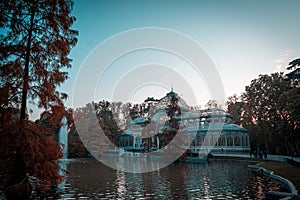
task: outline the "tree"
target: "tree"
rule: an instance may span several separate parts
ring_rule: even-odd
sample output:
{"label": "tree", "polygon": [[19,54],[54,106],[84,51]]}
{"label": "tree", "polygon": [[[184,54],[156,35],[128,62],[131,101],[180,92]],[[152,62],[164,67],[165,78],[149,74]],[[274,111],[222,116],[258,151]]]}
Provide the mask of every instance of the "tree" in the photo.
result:
{"label": "tree", "polygon": [[285,118],[286,123],[281,124],[281,128],[280,131],[286,133],[290,139],[291,149],[291,153],[296,152],[299,156],[300,150],[299,146],[300,142],[300,89],[299,85],[300,73],[300,57],[290,62],[287,69],[292,71],[286,74],[287,79],[290,83],[291,88],[282,94],[279,101],[281,110],[280,114],[281,118]]}
{"label": "tree", "polygon": [[0,62],[0,71],[2,79],[0,87],[1,93],[5,94],[7,98],[1,100],[1,107],[16,106],[20,106],[21,111],[20,116],[20,121],[26,120],[26,110],[28,98],[42,108],[47,109],[52,106],[62,105],[62,100],[66,98],[67,94],[56,92],[56,87],[62,84],[68,77],[68,73],[61,70],[66,67],[71,68],[71,60],[68,56],[72,47],[76,44],[78,32],[70,28],[75,20],[70,14],[73,5],[72,1],[57,0],[53,1],[40,0],[30,1],[18,1],[10,0],[8,1],[2,1],[0,5],[0,26],[1,30],[0,54],[2,59]]}
{"label": "tree", "polygon": [[[22,198],[31,192],[31,186],[29,187],[28,177],[35,177],[34,181],[30,181],[35,184],[35,189],[50,187],[55,181],[59,182],[63,179],[58,173],[60,167],[57,160],[63,156],[60,150],[60,144],[54,140],[55,135],[55,131],[52,130],[59,124],[49,126],[38,121],[36,123],[26,120],[21,123],[18,118],[19,110],[15,109],[15,113],[1,112],[0,117],[1,126],[0,127],[0,152],[2,156],[0,160],[1,176],[1,186],[6,188],[6,195],[8,199],[16,199],[20,198],[12,195],[18,194]],[[57,115],[57,110],[52,106],[52,111],[48,111],[49,115]],[[19,193],[20,189],[21,188],[26,186],[30,190]],[[51,118],[48,118],[50,123]]]}
{"label": "tree", "polygon": [[289,78],[287,79],[294,80],[299,80],[300,76],[300,58],[299,58],[297,59],[296,59],[290,62],[288,67],[287,68],[288,70],[292,70],[292,71],[285,75]]}
{"label": "tree", "polygon": [[[0,55],[2,59],[0,61],[0,73],[1,77],[0,88],[0,93],[4,95],[0,98],[1,122],[1,142],[8,142],[10,139],[14,141],[9,147],[6,145],[1,145],[1,153],[10,150],[15,153],[9,153],[5,159],[1,160],[1,164],[5,164],[15,176],[10,178],[8,185],[19,183],[26,177],[26,174],[37,177],[40,181],[58,178],[58,166],[56,160],[61,156],[59,153],[59,146],[52,138],[53,133],[49,129],[45,129],[40,125],[30,122],[27,117],[27,104],[32,103],[37,106],[51,112],[56,119],[60,119],[65,113],[63,104],[63,100],[67,98],[67,94],[58,92],[56,87],[61,85],[68,77],[68,73],[62,69],[71,67],[71,60],[68,56],[72,47],[76,44],[78,31],[70,29],[76,18],[70,15],[73,5],[73,1],[57,0],[52,1],[40,0],[32,0],[28,1],[22,0],[8,0],[0,2]],[[16,115],[8,112],[12,108],[19,110]],[[17,114],[19,119],[15,118]]]}
{"label": "tree", "polygon": [[287,123],[284,118],[280,115],[281,111],[279,101],[282,94],[286,91],[290,89],[290,84],[284,77],[283,73],[274,73],[270,75],[259,75],[259,78],[252,80],[250,85],[246,87],[246,91],[243,96],[243,100],[246,104],[244,107],[243,117],[247,120],[246,124],[252,128],[255,126],[253,134],[255,134],[256,140],[256,145],[265,144],[268,146],[271,153],[278,153],[284,151],[279,149],[282,147],[285,147],[287,152],[289,148],[288,137],[286,133],[279,130],[281,125]]}
{"label": "tree", "polygon": [[277,113],[281,116],[280,124],[280,128],[278,131],[283,134],[285,134],[289,139],[289,141],[291,152],[288,153],[292,153],[296,152],[298,155],[300,152],[300,147],[299,149],[300,139],[300,88],[293,88],[281,94],[279,101],[280,108],[280,112]]}
{"label": "tree", "polygon": [[97,118],[102,129],[107,129],[106,135],[110,140],[112,142],[116,145],[118,146],[119,144],[119,138],[122,132],[120,128],[116,122],[117,113],[113,113],[111,105],[113,105],[114,104],[103,100],[104,101],[100,101],[98,105],[96,105],[96,108]]}
{"label": "tree", "polygon": [[[246,87],[246,91],[239,98],[235,95],[229,98],[227,102],[227,107],[228,111],[233,117],[234,122],[241,125],[249,130],[251,143],[253,146],[266,145],[271,153],[280,154],[290,154],[294,152],[299,154],[300,150],[299,146],[300,142],[300,103],[300,92],[296,69],[293,76],[289,73],[285,75],[282,73],[276,73],[269,75],[259,75],[259,78],[252,80],[250,85]],[[288,69],[292,70],[299,65],[300,58],[290,62]]]}
{"label": "tree", "polygon": [[242,109],[244,105],[244,104],[240,98],[236,94],[234,95],[229,97],[227,103],[226,101],[227,108],[227,112],[231,115],[233,119],[233,123],[240,125],[242,125]]}
{"label": "tree", "polygon": [[[85,105],[84,107],[76,109],[74,113],[74,119],[76,126],[77,135],[80,134],[80,139],[82,142],[78,142],[76,148],[81,148],[82,150],[80,151],[83,151],[83,147],[80,145],[83,143],[87,148],[89,152],[96,156],[104,150],[107,149],[108,145],[103,139],[102,134],[100,134],[100,125],[104,134],[108,134],[109,130],[106,126],[101,126],[100,122],[96,117],[95,103],[93,102]],[[71,148],[72,150],[72,145]]]}

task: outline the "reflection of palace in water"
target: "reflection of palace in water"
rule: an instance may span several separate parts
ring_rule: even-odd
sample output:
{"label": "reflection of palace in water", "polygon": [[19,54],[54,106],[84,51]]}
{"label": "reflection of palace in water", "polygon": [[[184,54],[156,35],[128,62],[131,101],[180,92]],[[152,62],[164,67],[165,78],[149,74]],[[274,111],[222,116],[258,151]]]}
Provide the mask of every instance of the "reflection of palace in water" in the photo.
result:
{"label": "reflection of palace in water", "polygon": [[[145,102],[152,104],[154,108],[149,116],[142,117],[134,119],[130,124],[127,130],[120,136],[120,147],[127,151],[134,152],[152,152],[162,148],[168,144],[173,137],[170,137],[170,133],[183,133],[189,145],[185,148],[192,154],[198,152],[210,152],[214,154],[219,153],[248,153],[250,150],[249,135],[248,131],[244,128],[232,123],[232,117],[223,110],[215,108],[200,110],[193,110],[188,107],[184,100],[179,97],[177,93],[170,91],[166,96],[159,100],[148,98]],[[174,108],[174,105],[180,108],[174,112],[170,112],[170,109]]]}

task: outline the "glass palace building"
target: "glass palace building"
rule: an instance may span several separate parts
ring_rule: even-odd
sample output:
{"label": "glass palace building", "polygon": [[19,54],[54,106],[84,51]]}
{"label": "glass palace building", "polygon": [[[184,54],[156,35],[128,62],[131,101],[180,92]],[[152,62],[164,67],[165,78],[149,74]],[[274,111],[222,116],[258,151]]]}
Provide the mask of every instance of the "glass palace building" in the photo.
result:
{"label": "glass palace building", "polygon": [[[179,97],[177,93],[170,91],[166,96],[159,100],[149,98],[144,102],[151,104],[153,109],[150,111],[148,116],[139,117],[132,120],[127,129],[124,131],[119,140],[120,147],[125,151],[136,152],[151,152],[156,151],[168,145],[169,142],[174,138],[176,134],[180,133],[188,143],[185,143],[186,152],[190,154],[202,152],[217,154],[234,154],[249,153],[250,149],[249,132],[244,128],[236,124],[232,124],[232,117],[222,109],[215,108],[199,110],[190,109],[182,98]],[[172,109],[172,103],[174,107],[179,108],[172,113],[169,109]]]}

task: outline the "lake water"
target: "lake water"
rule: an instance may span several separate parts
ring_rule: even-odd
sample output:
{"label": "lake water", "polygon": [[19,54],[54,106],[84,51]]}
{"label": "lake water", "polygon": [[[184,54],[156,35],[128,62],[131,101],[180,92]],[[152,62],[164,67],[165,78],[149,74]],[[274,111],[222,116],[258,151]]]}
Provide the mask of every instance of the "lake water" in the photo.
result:
{"label": "lake water", "polygon": [[112,169],[93,159],[77,159],[67,163],[67,170],[70,172],[66,180],[55,193],[49,194],[41,198],[56,199],[265,199],[265,192],[272,190],[280,190],[280,186],[272,182],[266,177],[250,171],[247,167],[248,163],[240,161],[226,161],[219,160],[210,162],[196,163],[185,163],[181,162],[172,164],[165,168],[152,172],[139,174],[131,173],[126,173]]}

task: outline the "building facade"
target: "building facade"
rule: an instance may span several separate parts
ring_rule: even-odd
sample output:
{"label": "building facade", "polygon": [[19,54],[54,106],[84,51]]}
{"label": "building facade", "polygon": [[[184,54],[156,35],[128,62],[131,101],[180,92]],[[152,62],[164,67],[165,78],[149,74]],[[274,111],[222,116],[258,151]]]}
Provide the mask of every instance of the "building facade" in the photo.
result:
{"label": "building facade", "polygon": [[213,154],[228,153],[232,154],[237,153],[249,153],[250,151],[249,132],[244,128],[232,123],[232,117],[223,110],[215,108],[202,110],[191,110],[187,105],[175,92],[171,91],[164,97],[158,101],[156,99],[156,103],[154,106],[154,111],[148,116],[137,118],[130,123],[127,130],[122,134],[119,140],[120,147],[126,151],[137,152],[151,152],[156,151],[167,146],[177,133],[181,134],[184,140],[185,148],[187,153],[211,152]]}

